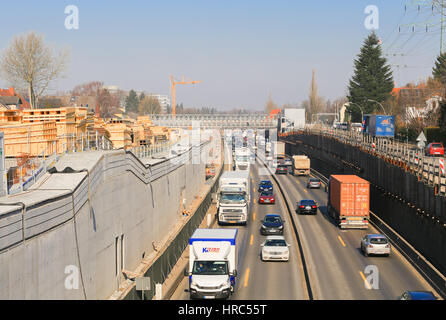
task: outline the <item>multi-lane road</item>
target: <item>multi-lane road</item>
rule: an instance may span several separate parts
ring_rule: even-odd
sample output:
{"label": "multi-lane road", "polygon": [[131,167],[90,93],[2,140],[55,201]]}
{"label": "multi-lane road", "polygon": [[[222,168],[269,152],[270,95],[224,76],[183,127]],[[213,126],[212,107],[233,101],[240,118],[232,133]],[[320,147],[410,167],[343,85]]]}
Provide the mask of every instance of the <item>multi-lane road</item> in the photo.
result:
{"label": "multi-lane road", "polygon": [[[371,225],[368,230],[342,230],[335,226],[326,213],[326,194],[324,189],[306,189],[307,177],[297,177],[289,175],[275,175],[284,192],[285,198],[283,198],[276,183],[261,164],[257,163],[251,166],[250,176],[252,180],[251,209],[247,226],[238,226],[238,274],[235,292],[230,299],[258,299],[262,300],[309,299],[309,288],[313,299],[342,299],[365,300],[369,299],[394,300],[406,290],[429,290],[439,296],[435,291],[404,258],[401,254],[394,249],[389,257],[365,257],[360,250],[360,239],[367,233],[378,233]],[[260,257],[260,245],[266,238],[260,234],[261,219],[268,213],[279,213],[285,221],[284,237],[290,245],[290,262],[261,262]],[[312,199],[317,201],[319,205],[318,214],[309,216],[293,214],[289,216],[285,204],[285,200],[293,210],[300,199]],[[259,205],[257,187],[260,180],[273,180],[276,204],[272,205]],[[184,291],[189,285],[186,276],[173,295],[172,299],[189,299],[189,294]],[[302,257],[290,219],[293,219],[301,242],[306,267],[308,271],[308,279],[304,275],[304,269]]]}

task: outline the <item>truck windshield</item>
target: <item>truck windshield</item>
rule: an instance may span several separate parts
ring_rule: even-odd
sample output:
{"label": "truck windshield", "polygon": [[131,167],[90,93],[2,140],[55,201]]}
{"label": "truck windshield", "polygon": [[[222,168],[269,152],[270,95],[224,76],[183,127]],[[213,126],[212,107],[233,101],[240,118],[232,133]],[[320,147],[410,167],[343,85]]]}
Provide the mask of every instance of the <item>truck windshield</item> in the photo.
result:
{"label": "truck windshield", "polygon": [[236,157],[236,161],[245,162],[249,161],[248,160],[248,156],[244,155],[243,156],[241,155],[237,155]]}
{"label": "truck windshield", "polygon": [[245,194],[243,193],[222,193],[221,196],[220,202],[223,203],[240,203],[240,204],[245,202]]}
{"label": "truck windshield", "polygon": [[228,265],[227,261],[195,261],[193,267],[192,274],[197,275],[224,275],[228,274]]}

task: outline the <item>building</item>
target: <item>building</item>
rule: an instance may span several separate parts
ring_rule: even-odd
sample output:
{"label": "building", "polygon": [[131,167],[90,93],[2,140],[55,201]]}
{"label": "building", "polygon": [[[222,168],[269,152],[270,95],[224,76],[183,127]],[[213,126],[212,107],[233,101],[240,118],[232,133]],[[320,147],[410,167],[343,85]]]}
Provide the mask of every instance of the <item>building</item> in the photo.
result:
{"label": "building", "polygon": [[417,86],[409,86],[392,89],[392,94],[397,98],[397,103],[401,105],[405,108],[406,120],[407,121],[414,118],[422,118],[426,117],[428,113],[434,110],[439,106],[439,102],[443,99],[441,97],[443,94],[442,89],[434,89],[428,88],[425,84],[421,84]]}
{"label": "building", "polygon": [[8,108],[9,109],[30,109],[31,107],[28,101],[21,96],[16,92],[14,88],[10,87],[9,89],[0,89],[0,104],[4,107]]}
{"label": "building", "polygon": [[297,129],[305,127],[305,109],[299,108],[284,108],[279,117],[279,132],[282,133],[288,132]]}
{"label": "building", "polygon": [[145,96],[149,96],[153,97],[157,99],[161,107],[161,113],[167,113],[167,109],[171,104],[171,102],[169,96],[160,94],[157,94],[147,93],[143,91],[136,91],[137,95],[140,96],[143,92]]}

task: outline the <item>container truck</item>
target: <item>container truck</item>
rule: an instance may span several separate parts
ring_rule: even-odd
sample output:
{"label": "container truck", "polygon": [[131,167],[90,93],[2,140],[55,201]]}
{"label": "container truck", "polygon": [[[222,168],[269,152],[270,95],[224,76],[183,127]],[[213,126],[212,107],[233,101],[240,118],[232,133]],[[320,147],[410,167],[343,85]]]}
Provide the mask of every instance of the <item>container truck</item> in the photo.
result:
{"label": "container truck", "polygon": [[389,115],[363,115],[363,124],[364,132],[371,135],[375,137],[383,137],[392,138],[394,137],[395,121],[395,116]]}
{"label": "container truck", "polygon": [[293,172],[292,170],[293,175],[297,176],[299,175],[303,175],[307,176],[310,175],[310,158],[309,158],[305,155],[294,155],[292,158],[293,168]]}
{"label": "container truck", "polygon": [[245,224],[246,226],[250,200],[250,184],[249,171],[245,170],[241,171],[224,171],[219,180],[219,187],[217,193],[217,216],[219,224]]}
{"label": "container truck", "polygon": [[189,276],[189,287],[188,291],[191,299],[227,299],[234,291],[237,272],[237,245],[236,241],[237,235],[237,229],[196,229],[189,241],[189,264],[185,271],[185,276]]}
{"label": "container truck", "polygon": [[367,229],[370,217],[369,210],[370,205],[369,201],[370,197],[370,183],[367,181],[355,175],[331,175],[329,179],[328,188],[328,198],[327,205],[328,213],[336,222],[340,228],[356,228]]}

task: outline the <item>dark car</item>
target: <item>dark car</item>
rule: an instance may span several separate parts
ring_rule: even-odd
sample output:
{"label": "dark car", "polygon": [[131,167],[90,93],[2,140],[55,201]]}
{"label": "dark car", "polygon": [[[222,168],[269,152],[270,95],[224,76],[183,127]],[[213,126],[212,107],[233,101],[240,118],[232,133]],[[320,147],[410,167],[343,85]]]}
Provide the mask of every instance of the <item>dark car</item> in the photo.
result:
{"label": "dark car", "polygon": [[260,193],[259,198],[258,204],[264,204],[268,203],[269,204],[275,204],[275,196],[272,190],[267,190],[269,191],[264,191]]}
{"label": "dark car", "polygon": [[305,199],[307,200],[302,200],[297,203],[296,213],[301,214],[317,214],[317,203],[313,200],[309,200]]}
{"label": "dark car", "polygon": [[278,214],[267,214],[262,221],[262,225],[260,229],[260,233],[263,235],[271,235],[276,234],[280,235],[283,234],[283,220],[282,220],[280,215]]}
{"label": "dark car", "polygon": [[310,178],[307,183],[307,188],[320,188],[321,186],[321,182],[319,178]]}
{"label": "dark car", "polygon": [[258,188],[258,192],[268,191],[272,191],[273,190],[273,186],[271,182],[272,181],[266,180],[262,180],[264,181],[261,181]]}
{"label": "dark car", "polygon": [[287,166],[283,164],[279,164],[276,168],[276,169],[275,173],[278,174],[287,174],[288,170],[288,167]]}
{"label": "dark car", "polygon": [[437,298],[432,292],[428,291],[405,291],[399,298],[398,296],[398,300],[437,300]]}

